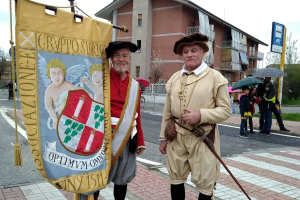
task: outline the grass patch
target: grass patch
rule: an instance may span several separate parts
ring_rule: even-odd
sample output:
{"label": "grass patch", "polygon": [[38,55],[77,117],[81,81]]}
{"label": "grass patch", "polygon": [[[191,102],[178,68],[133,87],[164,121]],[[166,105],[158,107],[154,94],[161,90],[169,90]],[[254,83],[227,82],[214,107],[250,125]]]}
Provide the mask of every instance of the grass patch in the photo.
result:
{"label": "grass patch", "polygon": [[[283,120],[291,121],[295,121],[300,122],[300,113],[281,113]],[[253,117],[258,117],[261,115],[259,114],[254,114]],[[274,114],[272,114],[272,119],[276,119],[276,118]]]}
{"label": "grass patch", "polygon": [[282,105],[300,105],[300,98],[294,99],[289,100],[288,98],[284,97],[283,97],[282,101]]}

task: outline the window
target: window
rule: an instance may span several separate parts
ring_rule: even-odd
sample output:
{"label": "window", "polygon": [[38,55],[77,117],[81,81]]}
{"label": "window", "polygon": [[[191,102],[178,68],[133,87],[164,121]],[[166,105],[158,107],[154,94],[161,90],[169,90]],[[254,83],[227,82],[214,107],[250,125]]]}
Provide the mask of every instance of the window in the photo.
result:
{"label": "window", "polygon": [[136,78],[139,78],[140,74],[140,66],[136,66],[136,71],[135,69],[136,73]]}
{"label": "window", "polygon": [[140,52],[141,50],[141,40],[137,40],[138,51],[136,52]]}
{"label": "window", "polygon": [[138,26],[142,26],[142,14],[138,14]]}

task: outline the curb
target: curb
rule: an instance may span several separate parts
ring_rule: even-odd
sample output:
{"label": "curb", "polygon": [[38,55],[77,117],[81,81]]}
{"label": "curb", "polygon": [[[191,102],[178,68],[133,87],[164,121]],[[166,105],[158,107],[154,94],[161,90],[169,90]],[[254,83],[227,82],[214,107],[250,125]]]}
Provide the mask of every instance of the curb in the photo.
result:
{"label": "curb", "polygon": [[[19,126],[20,124],[20,127],[24,129],[25,130],[26,130],[25,127],[24,121],[17,116],[17,121]],[[15,120],[15,118],[14,114],[13,114],[9,111],[4,112],[8,115],[7,116],[13,120]]]}
{"label": "curb", "polygon": [[[271,132],[279,134],[293,136],[300,137],[300,134],[298,133],[288,132],[282,131],[271,129]],[[240,127],[240,124],[238,124],[227,122],[221,122],[223,123],[218,123],[220,124],[233,126],[238,127]],[[258,130],[260,128],[257,126],[253,126],[253,128]]]}

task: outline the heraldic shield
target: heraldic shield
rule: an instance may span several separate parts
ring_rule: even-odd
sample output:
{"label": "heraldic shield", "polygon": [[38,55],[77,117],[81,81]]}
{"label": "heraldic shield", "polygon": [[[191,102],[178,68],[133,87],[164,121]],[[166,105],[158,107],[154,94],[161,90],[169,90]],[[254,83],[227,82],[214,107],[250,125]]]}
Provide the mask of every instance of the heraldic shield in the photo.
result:
{"label": "heraldic shield", "polygon": [[47,14],[45,10],[47,6],[27,0],[17,0],[16,27],[16,50],[18,86],[28,141],[36,168],[45,179],[57,188],[78,194],[88,194],[106,187],[111,164],[111,142],[110,91],[109,66],[104,49],[109,45],[113,25],[84,16],[81,22],[75,22],[73,13],[58,9],[54,15]]}
{"label": "heraldic shield", "polygon": [[[91,155],[100,150],[104,151],[103,141],[104,135],[104,106],[97,102],[92,100],[86,92],[82,90],[77,91],[70,91],[68,97],[66,105],[59,119],[58,126],[58,135],[62,145],[68,150],[74,153],[85,155]],[[103,159],[102,157],[101,160],[94,160],[93,166],[98,161],[100,165]]]}

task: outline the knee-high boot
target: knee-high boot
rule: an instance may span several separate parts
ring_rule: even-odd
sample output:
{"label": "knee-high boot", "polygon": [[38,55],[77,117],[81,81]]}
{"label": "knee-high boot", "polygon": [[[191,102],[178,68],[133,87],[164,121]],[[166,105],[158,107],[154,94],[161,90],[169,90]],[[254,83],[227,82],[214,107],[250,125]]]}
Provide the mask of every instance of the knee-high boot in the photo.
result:
{"label": "knee-high boot", "polygon": [[114,184],[114,194],[115,200],[124,200],[126,196],[127,188],[127,184],[125,185],[120,185]]}
{"label": "knee-high boot", "polygon": [[213,195],[205,195],[201,193],[199,193],[199,195],[198,200],[211,200],[212,196]]}
{"label": "knee-high boot", "polygon": [[172,200],[184,200],[185,198],[185,192],[184,183],[180,184],[176,184],[178,185],[171,184],[171,196]]}

